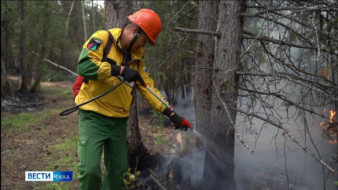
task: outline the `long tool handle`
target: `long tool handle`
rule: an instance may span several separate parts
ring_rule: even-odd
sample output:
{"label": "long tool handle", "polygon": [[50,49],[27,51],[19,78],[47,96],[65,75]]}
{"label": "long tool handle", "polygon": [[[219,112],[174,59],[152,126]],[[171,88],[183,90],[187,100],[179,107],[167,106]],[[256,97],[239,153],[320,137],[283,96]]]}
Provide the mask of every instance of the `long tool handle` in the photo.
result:
{"label": "long tool handle", "polygon": [[157,94],[153,91],[150,87],[146,86],[146,89],[154,95],[157,99],[163,103],[166,107],[171,109],[169,105]]}
{"label": "long tool handle", "polygon": [[119,83],[104,93],[93,98],[89,100],[78,105],[72,107],[60,113],[59,116],[64,116],[69,114],[79,109],[79,107],[80,107],[97,99],[102,97],[103,96],[107,95],[109,93],[114,90],[125,82],[123,79],[119,82]]}

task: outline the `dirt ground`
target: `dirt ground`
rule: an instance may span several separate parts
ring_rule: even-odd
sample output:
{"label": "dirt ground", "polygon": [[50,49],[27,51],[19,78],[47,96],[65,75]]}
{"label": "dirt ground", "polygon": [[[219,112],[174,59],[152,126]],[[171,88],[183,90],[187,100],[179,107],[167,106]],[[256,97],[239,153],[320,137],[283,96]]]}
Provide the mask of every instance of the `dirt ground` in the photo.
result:
{"label": "dirt ground", "polygon": [[[77,189],[78,183],[76,174],[77,166],[77,125],[78,121],[77,112],[61,117],[57,114],[73,105],[71,91],[71,83],[65,82],[44,82],[40,91],[35,95],[11,97],[2,99],[1,114],[2,123],[1,127],[1,189],[16,189],[20,190],[25,189]],[[164,128],[154,127],[149,127],[149,115],[140,115],[139,122],[143,141],[150,154],[162,153],[164,152],[173,153],[184,152],[183,143],[184,139],[178,131],[173,130],[168,127]],[[25,182],[25,171],[73,171],[74,181],[54,184],[51,182]],[[32,113],[34,121],[18,125],[14,125],[11,123],[3,123],[7,119],[16,117],[24,113]]]}
{"label": "dirt ground", "polygon": [[[1,189],[36,189],[45,185],[45,182],[25,182],[25,171],[46,171],[49,165],[53,164],[53,160],[46,160],[45,157],[51,157],[54,153],[50,147],[61,142],[63,140],[77,135],[77,123],[78,119],[76,114],[72,114],[66,117],[59,117],[57,110],[62,110],[73,104],[72,100],[64,97],[47,93],[41,92],[36,95],[31,95],[24,97],[19,97],[21,106],[13,106],[18,102],[12,101],[10,106],[2,106],[1,119],[3,120],[8,117],[15,117],[16,114],[23,113],[32,112],[36,113],[36,117],[43,117],[34,123],[24,127],[14,127],[10,124],[2,124],[1,137]],[[58,83],[44,83],[42,86],[58,88],[71,88],[71,83],[60,82]],[[76,150],[64,150],[63,154],[72,154],[76,159]],[[58,167],[53,169],[60,171]],[[74,188],[77,185],[75,181]],[[8,100],[14,100],[10,98]]]}

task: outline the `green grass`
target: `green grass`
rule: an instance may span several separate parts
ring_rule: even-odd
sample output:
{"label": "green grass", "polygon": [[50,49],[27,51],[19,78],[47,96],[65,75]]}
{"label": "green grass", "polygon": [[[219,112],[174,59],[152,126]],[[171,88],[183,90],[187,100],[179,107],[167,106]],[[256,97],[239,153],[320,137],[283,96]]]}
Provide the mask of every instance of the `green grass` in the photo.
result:
{"label": "green grass", "polygon": [[[49,156],[43,158],[46,162],[50,163],[48,167],[47,166],[46,171],[73,171],[73,181],[77,179],[79,172],[77,167],[78,161],[76,157],[74,155],[74,151],[77,150],[78,139],[76,135],[67,139],[57,144],[51,146],[49,150],[53,153]],[[72,182],[55,182],[51,183],[47,183],[46,189],[50,189],[65,190],[69,189]]]}
{"label": "green grass", "polygon": [[61,111],[60,109],[52,109],[54,110],[49,110],[48,112],[44,110],[29,112],[23,112],[15,115],[11,115],[2,119],[1,124],[1,128],[2,130],[7,132],[14,129],[27,130],[29,127],[29,125],[35,124],[51,116],[51,114],[55,114]]}
{"label": "green grass", "polygon": [[67,100],[67,99],[71,100],[72,98],[72,89],[70,88],[65,88],[49,86],[43,86],[43,84],[39,90],[39,94],[40,93],[48,95],[53,95],[59,97],[61,97],[61,100]]}

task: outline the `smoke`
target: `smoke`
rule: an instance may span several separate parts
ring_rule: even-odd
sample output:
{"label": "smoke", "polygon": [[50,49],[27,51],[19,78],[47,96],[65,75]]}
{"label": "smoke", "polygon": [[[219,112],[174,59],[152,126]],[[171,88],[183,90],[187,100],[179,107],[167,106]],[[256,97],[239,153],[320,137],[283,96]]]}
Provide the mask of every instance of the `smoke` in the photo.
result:
{"label": "smoke", "polygon": [[[323,180],[322,167],[312,156],[305,152],[295,143],[288,138],[282,132],[275,127],[268,125],[257,119],[253,119],[249,121],[244,120],[244,115],[238,114],[236,120],[236,129],[241,135],[245,142],[251,148],[255,150],[254,154],[250,153],[236,137],[235,146],[235,181],[237,190],[260,189],[271,189],[275,190],[294,189],[312,190],[323,189],[324,180],[326,185],[326,190],[336,190],[337,186],[333,184],[336,179],[331,175],[328,176],[328,172],[325,168],[325,178]],[[173,172],[174,185],[171,189],[194,189],[200,185],[204,172],[206,154],[203,148],[190,144],[186,144],[188,151],[183,155],[178,153],[173,155],[167,156],[161,168],[167,173]],[[319,123],[324,120],[307,114],[306,118],[312,140],[307,132],[304,128],[304,118],[300,117],[296,117],[283,125],[298,139],[300,143],[305,145],[313,152],[317,154],[316,148],[321,155],[321,159],[325,161],[329,164],[333,162],[332,157],[337,145],[330,145],[324,137]],[[195,123],[195,112],[192,98],[180,100],[174,107],[175,112],[190,121],[194,129]],[[188,130],[189,131],[181,133],[189,137],[204,140],[204,135],[194,130]],[[291,107],[288,112],[297,113]],[[223,181],[216,176],[213,180]],[[170,188],[170,182],[166,185]],[[192,186],[183,185],[188,183]],[[312,144],[314,142],[316,149]],[[227,159],[225,155],[223,159]]]}
{"label": "smoke", "polygon": [[[324,189],[323,185],[325,181],[327,190],[334,190],[338,187],[332,184],[336,180],[332,175],[328,176],[328,170],[325,168],[325,179],[323,179],[323,167],[312,156],[305,152],[295,143],[288,138],[280,131],[275,127],[266,124],[265,127],[261,128],[264,124],[261,120],[254,119],[250,121],[255,125],[250,125],[244,121],[243,115],[238,115],[236,129],[241,133],[244,140],[251,148],[255,148],[255,153],[251,155],[237,139],[235,146],[235,177],[238,190],[270,188],[271,189],[288,189],[287,183],[290,189],[306,189],[311,190]],[[332,157],[337,145],[330,145],[324,137],[319,123],[324,119],[307,114],[306,119],[308,124],[310,135],[304,127],[304,118],[301,117],[293,120],[289,120],[288,123],[283,124],[295,137],[300,143],[306,146],[317,155],[317,149],[321,156],[321,159],[329,164],[333,162]],[[284,114],[282,111],[280,114]]]}

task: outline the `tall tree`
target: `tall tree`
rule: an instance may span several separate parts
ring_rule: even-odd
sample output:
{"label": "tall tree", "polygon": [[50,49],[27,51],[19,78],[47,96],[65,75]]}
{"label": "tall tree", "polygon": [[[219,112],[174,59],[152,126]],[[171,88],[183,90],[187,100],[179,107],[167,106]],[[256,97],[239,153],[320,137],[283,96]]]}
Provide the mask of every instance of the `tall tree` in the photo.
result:
{"label": "tall tree", "polygon": [[[214,65],[213,82],[215,87],[212,93],[211,124],[205,134],[207,140],[206,147],[206,154],[204,172],[204,178],[209,180],[214,179],[215,181],[208,184],[208,189],[235,189],[234,170],[234,122],[236,118],[236,111],[232,110],[225,110],[222,106],[222,101],[226,103],[228,107],[237,107],[238,85],[238,80],[234,72],[239,69],[240,61],[240,46],[242,38],[243,26],[244,22],[240,14],[245,11],[245,4],[244,0],[238,1],[221,1],[219,7],[219,11],[217,23],[217,28],[216,32],[220,32],[220,36],[216,43]],[[219,96],[217,96],[217,91],[219,91]]]}
{"label": "tall tree", "polygon": [[[212,96],[213,90],[212,77],[214,64],[215,40],[215,36],[199,34],[197,37],[196,50],[196,58],[195,62],[193,86],[194,90],[194,103],[195,107],[196,129],[200,134],[206,134],[208,131],[211,124],[211,120]],[[216,31],[217,19],[218,14],[217,13],[219,2],[217,1],[200,1],[198,9],[198,29],[208,31]],[[206,142],[202,142],[198,141],[198,147],[204,152]],[[201,188],[207,188],[203,186],[208,179],[209,175],[204,175],[205,177],[202,181]],[[211,171],[206,171],[209,173]]]}
{"label": "tall tree", "polygon": [[[196,51],[196,57],[194,71],[194,79],[193,83],[194,91],[194,100],[196,120],[196,129],[199,133],[203,133],[207,132],[210,125],[210,115],[212,95],[212,91],[213,87],[211,77],[212,79],[213,68],[214,62],[215,40],[216,36],[199,34],[197,38]],[[199,1],[198,16],[198,29],[201,30],[212,31],[216,31],[217,19],[217,12],[219,1]]]}

